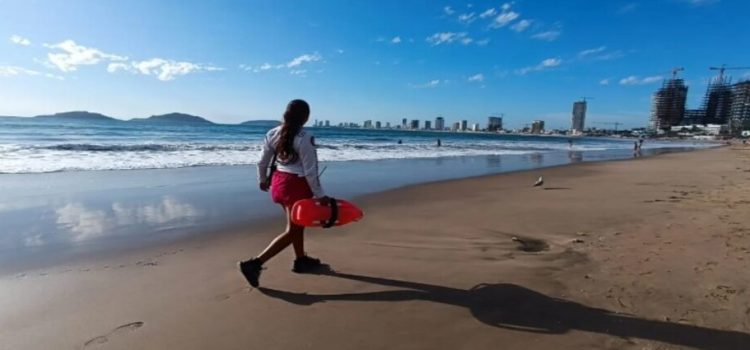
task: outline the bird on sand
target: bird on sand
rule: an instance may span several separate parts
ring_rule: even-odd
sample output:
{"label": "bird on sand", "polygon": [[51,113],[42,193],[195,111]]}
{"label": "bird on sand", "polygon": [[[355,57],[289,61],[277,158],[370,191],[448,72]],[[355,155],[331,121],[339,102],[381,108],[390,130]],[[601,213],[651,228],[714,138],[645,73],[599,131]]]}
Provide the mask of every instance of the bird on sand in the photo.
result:
{"label": "bird on sand", "polygon": [[535,183],[534,183],[533,187],[538,187],[543,185],[544,183],[543,177],[541,175]]}

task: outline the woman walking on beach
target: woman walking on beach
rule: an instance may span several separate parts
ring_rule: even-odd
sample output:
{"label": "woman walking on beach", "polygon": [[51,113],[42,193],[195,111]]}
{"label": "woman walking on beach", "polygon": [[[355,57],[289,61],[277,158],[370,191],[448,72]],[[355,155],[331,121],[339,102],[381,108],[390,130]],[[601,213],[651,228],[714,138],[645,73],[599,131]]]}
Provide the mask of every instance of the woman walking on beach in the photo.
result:
{"label": "woman walking on beach", "polygon": [[[307,256],[304,249],[304,227],[293,223],[290,215],[293,204],[298,200],[310,198],[320,198],[324,205],[330,200],[325,195],[319,181],[317,154],[313,135],[302,127],[308,120],[310,112],[309,105],[303,100],[298,99],[290,101],[283,116],[283,124],[267,132],[262,148],[261,159],[258,164],[259,188],[266,193],[270,187],[272,200],[282,205],[287,217],[287,226],[285,231],[279,235],[256,257],[239,263],[240,270],[248,282],[254,287],[258,286],[263,264],[289,246],[293,246],[296,258],[291,271],[298,273],[310,272],[321,265],[320,260]],[[271,174],[266,173],[270,166]]]}

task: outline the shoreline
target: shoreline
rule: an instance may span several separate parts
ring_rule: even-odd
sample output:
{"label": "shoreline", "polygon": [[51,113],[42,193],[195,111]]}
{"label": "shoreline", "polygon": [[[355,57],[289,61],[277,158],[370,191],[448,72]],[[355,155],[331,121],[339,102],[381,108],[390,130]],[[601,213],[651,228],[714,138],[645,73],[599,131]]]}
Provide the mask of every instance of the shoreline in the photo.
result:
{"label": "shoreline", "polygon": [[[171,169],[141,169],[130,171],[97,171],[73,173],[16,174],[4,178],[6,190],[27,191],[28,175],[33,175],[36,184],[57,183],[59,188],[73,188],[75,192],[48,193],[48,184],[35,191],[68,205],[17,216],[32,218],[51,215],[57,219],[47,225],[47,230],[68,238],[71,242],[65,241],[6,252],[0,275],[22,273],[27,270],[54,266],[111,254],[148,249],[152,246],[168,245],[253,225],[259,225],[283,219],[265,193],[258,192],[254,185],[254,166],[221,166]],[[633,159],[630,152],[593,152],[579,153],[579,160],[567,159],[571,152],[558,152],[559,160],[554,154],[493,157],[478,156],[417,159],[344,162],[338,164],[326,163],[334,169],[330,173],[333,178],[325,183],[335,189],[337,196],[355,200],[380,193],[421,185],[521,172],[539,172],[561,166]],[[706,149],[655,149],[646,151],[640,160],[666,153],[702,151]],[[225,203],[230,193],[246,198],[238,202]],[[377,175],[387,170],[400,172],[400,178]],[[179,195],[196,191],[197,198],[191,199]],[[19,230],[33,224],[19,221],[16,225]],[[215,177],[222,179],[218,184],[207,184]],[[349,184],[352,178],[360,178],[357,183]],[[221,212],[206,216],[209,210]],[[599,153],[605,156],[604,161],[597,158]],[[80,187],[81,182],[90,183],[87,187]],[[202,193],[218,192],[209,197]],[[62,226],[69,231],[60,232]],[[442,174],[436,169],[444,169]]]}
{"label": "shoreline", "polygon": [[429,349],[439,347],[493,349],[500,343],[509,348],[601,349],[684,348],[741,349],[750,341],[745,287],[750,279],[744,272],[750,267],[750,218],[740,215],[750,204],[750,154],[725,147],[697,152],[674,153],[633,162],[597,162],[543,169],[548,182],[544,188],[531,188],[532,174],[519,172],[408,186],[357,199],[367,214],[362,222],[330,230],[311,230],[307,236],[307,251],[328,263],[338,272],[321,275],[290,274],[291,253],[285,252],[269,263],[259,290],[248,288],[233,263],[258,251],[281,229],[281,221],[188,241],[11,277],[0,277],[0,336],[11,349],[86,348],[106,342],[106,348],[244,349],[248,346],[295,349],[299,347]]}

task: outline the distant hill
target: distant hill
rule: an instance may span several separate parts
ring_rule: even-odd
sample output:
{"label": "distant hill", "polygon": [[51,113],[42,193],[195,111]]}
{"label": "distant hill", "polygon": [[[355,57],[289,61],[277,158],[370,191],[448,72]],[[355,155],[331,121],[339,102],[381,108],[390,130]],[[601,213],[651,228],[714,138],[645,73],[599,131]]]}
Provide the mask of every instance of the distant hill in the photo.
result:
{"label": "distant hill", "polygon": [[246,121],[241,123],[240,125],[258,126],[275,127],[281,124],[281,122],[276,120],[249,120],[251,121]]}
{"label": "distant hill", "polygon": [[171,123],[179,123],[202,124],[214,124],[214,123],[201,117],[182,113],[170,113],[168,114],[160,115],[156,115],[146,118],[138,118],[132,119],[129,121],[146,122]]}
{"label": "distant hill", "polygon": [[85,111],[72,111],[70,112],[66,112],[49,115],[41,115],[33,117],[34,119],[48,120],[87,121],[105,121],[120,122],[121,120],[117,119],[97,113],[93,113]]}

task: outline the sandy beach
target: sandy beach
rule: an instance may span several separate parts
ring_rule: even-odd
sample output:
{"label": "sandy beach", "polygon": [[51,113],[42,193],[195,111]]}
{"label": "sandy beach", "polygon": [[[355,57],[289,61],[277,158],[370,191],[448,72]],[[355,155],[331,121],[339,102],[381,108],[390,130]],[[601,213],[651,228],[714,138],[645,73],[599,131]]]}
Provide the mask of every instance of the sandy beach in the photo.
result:
{"label": "sandy beach", "polygon": [[[288,250],[269,263],[261,278],[261,289],[250,289],[235,267],[235,262],[255,254],[283,227],[281,217],[253,226],[54,267],[27,271],[0,279],[0,349],[563,349],[750,349],[750,273],[750,148],[734,147],[662,155],[638,160],[589,163],[412,186],[358,199],[367,216],[361,223],[331,230],[310,230],[307,235],[308,252],[330,264],[333,271],[312,276],[291,273],[292,253]],[[539,174],[545,177],[544,187],[530,187]]]}

